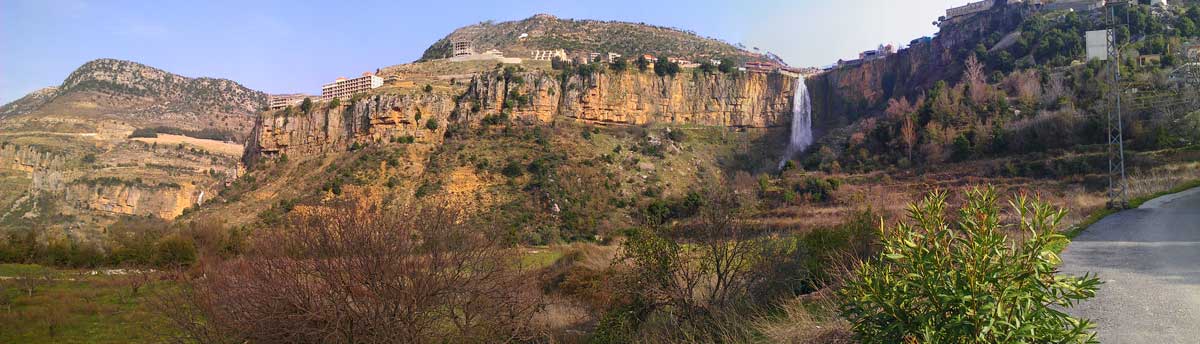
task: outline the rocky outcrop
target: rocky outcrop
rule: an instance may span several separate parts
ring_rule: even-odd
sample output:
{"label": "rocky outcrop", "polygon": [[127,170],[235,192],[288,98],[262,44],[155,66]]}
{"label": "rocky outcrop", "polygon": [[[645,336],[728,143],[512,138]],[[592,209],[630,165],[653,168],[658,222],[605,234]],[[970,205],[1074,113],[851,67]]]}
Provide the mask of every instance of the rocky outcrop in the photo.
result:
{"label": "rocky outcrop", "polygon": [[566,117],[598,122],[628,124],[662,123],[736,127],[769,127],[784,126],[790,123],[795,78],[775,73],[747,73],[738,75],[690,73],[662,77],[649,73],[618,73],[596,74],[589,77],[574,76],[569,80],[563,101],[562,114]]}
{"label": "rocky outcrop", "polygon": [[32,147],[7,144],[0,147],[0,169],[7,169],[26,172],[32,181],[31,190],[54,192],[62,189],[68,174],[65,167],[65,159],[59,155],[38,151]]}
{"label": "rocky outcrop", "polygon": [[796,79],[782,74],[771,73],[709,74],[685,71],[675,76],[658,76],[652,73],[636,71],[561,75],[555,72],[536,71],[513,74],[494,71],[475,75],[458,95],[451,93],[383,93],[364,98],[351,106],[330,109],[327,102],[305,114],[295,109],[268,112],[258,118],[242,160],[249,166],[262,159],[284,155],[296,157],[348,150],[352,145],[388,141],[411,136],[417,143],[441,143],[441,131],[426,128],[427,120],[434,117],[440,124],[452,121],[474,123],[491,116],[504,115],[531,123],[548,123],[560,118],[607,124],[640,125],[655,123],[685,125],[767,128],[789,126]]}
{"label": "rocky outcrop", "polygon": [[92,180],[78,180],[69,184],[62,190],[63,198],[68,204],[77,209],[84,209],[117,215],[154,216],[165,219],[173,219],[181,215],[183,211],[197,202],[200,193],[195,186],[189,184],[177,185],[148,185],[137,183],[99,183]]}
{"label": "rocky outcrop", "polygon": [[[456,107],[453,96],[433,93],[412,93],[408,94],[382,94],[365,98],[349,106],[329,107],[329,103],[324,103],[305,114],[295,109],[290,113],[285,110],[265,113],[257,119],[242,160],[249,166],[256,163],[262,158],[270,158],[286,154],[290,157],[304,157],[330,152],[342,152],[357,144],[370,144],[410,138],[417,143],[440,143],[449,117]],[[430,120],[434,121],[436,129],[430,129]]]}
{"label": "rocky outcrop", "polygon": [[808,80],[814,111],[814,129],[821,132],[847,125],[858,119],[878,113],[886,108],[888,100],[894,97],[906,97],[914,99],[939,81],[955,82],[961,77],[966,56],[988,36],[996,33],[1003,35],[1016,29],[1032,12],[1033,8],[1020,4],[1013,4],[996,8],[969,18],[944,24],[937,37],[928,42],[917,43],[883,59],[837,68]]}
{"label": "rocky outcrop", "polygon": [[622,73],[610,72],[581,75],[573,74],[566,78],[555,78],[543,71],[523,74],[519,82],[507,81],[497,73],[486,73],[473,79],[460,106],[464,108],[478,106],[483,115],[495,114],[504,110],[504,102],[525,96],[527,101],[513,101],[511,111],[515,117],[548,122],[559,116],[591,122],[636,125],[655,123],[758,128],[785,126],[790,124],[795,78],[775,73],[712,74],[684,72],[674,76],[660,76],[645,72],[628,71]]}
{"label": "rocky outcrop", "polygon": [[64,157],[29,147],[8,144],[0,147],[0,168],[26,172],[31,180],[29,190],[22,190],[29,193],[54,195],[65,201],[67,206],[77,211],[94,211],[111,215],[156,216],[165,219],[172,219],[182,214],[183,210],[197,203],[204,189],[192,184],[165,183],[150,185],[138,180],[130,181],[115,177],[89,178],[92,173],[70,165]]}
{"label": "rocky outcrop", "polygon": [[134,62],[111,59],[98,59],[84,64],[69,75],[58,89],[59,93],[85,90],[120,93],[155,98],[162,106],[161,111],[191,111],[209,113],[219,113],[236,114],[248,117],[266,105],[266,95],[262,92],[249,89],[231,80],[210,78],[188,78]]}

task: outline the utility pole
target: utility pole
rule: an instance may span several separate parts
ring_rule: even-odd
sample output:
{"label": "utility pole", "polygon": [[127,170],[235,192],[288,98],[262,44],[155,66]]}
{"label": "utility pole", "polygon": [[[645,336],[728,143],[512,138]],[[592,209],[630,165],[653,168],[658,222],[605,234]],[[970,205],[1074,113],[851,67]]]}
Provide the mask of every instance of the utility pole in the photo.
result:
{"label": "utility pole", "polygon": [[1129,203],[1127,178],[1126,173],[1123,140],[1122,105],[1122,92],[1120,70],[1121,51],[1116,33],[1118,25],[1115,9],[1119,6],[1128,4],[1127,0],[1108,0],[1105,5],[1108,11],[1108,35],[1107,54],[1111,79],[1112,104],[1107,117],[1107,148],[1109,161],[1108,182],[1109,207],[1118,209],[1127,207]]}

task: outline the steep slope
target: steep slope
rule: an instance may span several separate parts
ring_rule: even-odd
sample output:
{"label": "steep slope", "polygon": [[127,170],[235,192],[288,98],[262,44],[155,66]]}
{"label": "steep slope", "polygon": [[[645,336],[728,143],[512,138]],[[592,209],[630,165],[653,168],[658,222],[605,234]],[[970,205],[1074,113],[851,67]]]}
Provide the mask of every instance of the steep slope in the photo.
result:
{"label": "steep slope", "polygon": [[996,8],[969,20],[947,23],[931,41],[917,43],[885,58],[837,68],[807,80],[813,98],[814,124],[819,132],[825,132],[848,125],[856,120],[881,112],[887,104],[888,100],[897,97],[914,99],[939,81],[957,82],[963,72],[963,62],[975,47],[990,36],[1002,36],[1016,29],[1034,11],[1031,7],[1013,4]]}
{"label": "steep slope", "polygon": [[86,63],[71,73],[60,86],[40,90],[0,108],[0,173],[16,187],[0,190],[0,229],[49,228],[45,235],[97,239],[100,226],[124,215],[151,216],[168,219],[178,216],[186,209],[201,202],[238,173],[238,155],[241,145],[232,141],[241,141],[253,127],[253,115],[266,104],[265,93],[246,88],[230,80],[206,78],[188,78],[130,61],[100,59]]}
{"label": "steep slope", "polygon": [[296,203],[323,203],[364,188],[397,202],[417,198],[431,198],[458,205],[464,210],[501,221],[512,228],[514,242],[543,243],[567,239],[587,239],[630,223],[645,205],[659,197],[680,197],[722,172],[774,165],[791,119],[795,77],[776,72],[720,72],[686,68],[673,75],[630,67],[619,71],[604,63],[555,69],[547,62],[534,61],[500,67],[493,63],[432,61],[384,68],[380,74],[388,80],[384,86],[340,103],[318,102],[306,112],[296,108],[264,112],[258,117],[242,159],[250,172],[200,211],[181,218],[185,221],[219,217],[235,224],[270,225]]}
{"label": "steep slope", "polygon": [[763,60],[765,56],[744,50],[719,40],[699,36],[694,33],[678,29],[635,23],[611,21],[561,19],[543,13],[523,20],[498,23],[485,22],[458,29],[429,47],[419,61],[426,61],[448,57],[452,51],[451,42],[465,40],[473,43],[476,51],[481,52],[491,49],[497,49],[512,57],[528,57],[531,50],[559,49],[604,53],[610,52],[630,56],[646,53],[658,55],[693,59],[729,57],[739,60]]}
{"label": "steep slope", "polygon": [[703,126],[742,128],[780,128],[790,124],[792,96],[796,79],[777,73],[710,74],[697,71],[661,77],[649,72],[630,71],[618,72],[571,73],[535,70],[515,73],[494,69],[478,73],[463,85],[441,84],[437,92],[423,92],[417,87],[384,87],[346,107],[331,107],[326,102],[316,111],[301,113],[283,110],[265,113],[258,119],[246,149],[245,161],[251,165],[261,159],[286,155],[292,158],[347,151],[352,145],[388,142],[408,135],[422,142],[427,134],[421,130],[430,119],[442,123],[471,125],[515,118],[534,124],[552,124],[561,119],[608,125],[648,125]]}

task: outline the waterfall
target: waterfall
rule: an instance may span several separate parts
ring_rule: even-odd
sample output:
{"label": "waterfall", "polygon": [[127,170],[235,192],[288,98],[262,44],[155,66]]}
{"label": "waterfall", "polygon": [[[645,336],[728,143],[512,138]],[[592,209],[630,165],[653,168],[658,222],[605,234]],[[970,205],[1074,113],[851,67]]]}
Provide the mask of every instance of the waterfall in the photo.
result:
{"label": "waterfall", "polygon": [[780,169],[797,153],[801,152],[813,143],[812,126],[812,109],[810,97],[804,77],[802,76],[796,79],[796,84],[793,103],[793,114],[790,138],[785,154],[779,164]]}

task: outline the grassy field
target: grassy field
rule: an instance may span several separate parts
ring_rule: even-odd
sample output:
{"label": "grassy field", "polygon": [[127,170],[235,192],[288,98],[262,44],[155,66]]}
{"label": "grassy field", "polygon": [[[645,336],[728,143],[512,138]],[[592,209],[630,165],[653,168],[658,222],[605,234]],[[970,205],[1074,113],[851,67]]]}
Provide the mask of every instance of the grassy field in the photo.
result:
{"label": "grassy field", "polygon": [[141,343],[160,342],[159,335],[165,321],[153,311],[148,301],[155,292],[171,286],[169,282],[161,282],[150,279],[134,293],[132,286],[133,276],[94,276],[80,270],[57,270],[34,265],[0,264],[0,343]]}

